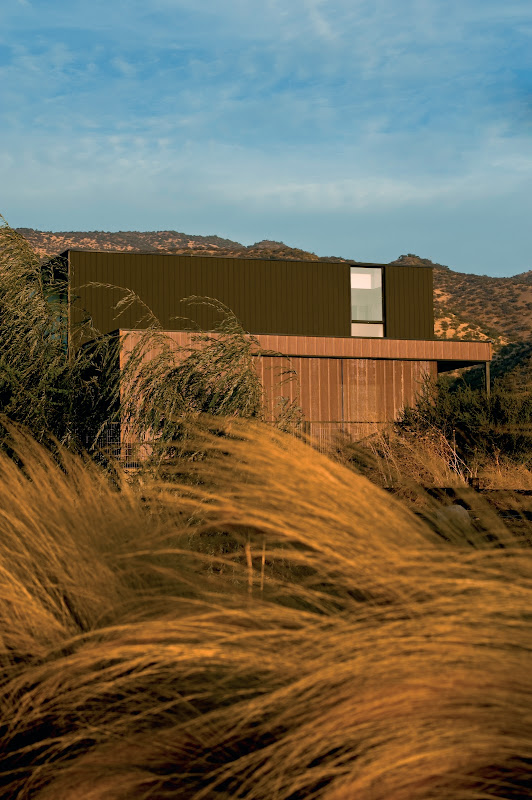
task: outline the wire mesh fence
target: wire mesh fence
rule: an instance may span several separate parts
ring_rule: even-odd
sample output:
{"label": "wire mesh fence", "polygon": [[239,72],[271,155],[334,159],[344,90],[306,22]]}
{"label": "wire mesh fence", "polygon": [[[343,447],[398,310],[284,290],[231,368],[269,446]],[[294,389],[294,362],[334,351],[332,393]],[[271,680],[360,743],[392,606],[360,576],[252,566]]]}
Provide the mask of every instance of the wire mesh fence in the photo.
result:
{"label": "wire mesh fence", "polygon": [[[87,434],[83,438],[82,444],[89,450],[103,457],[117,462],[126,468],[139,468],[154,452],[153,442],[134,440],[129,436],[120,422],[108,422],[103,427],[96,438]],[[314,448],[321,452],[326,453],[334,449],[342,439],[360,440],[382,429],[383,423],[324,421],[305,421],[292,431],[296,435],[306,439]]]}
{"label": "wire mesh fence", "polygon": [[124,426],[119,422],[106,422],[95,437],[85,433],[83,444],[86,448],[97,456],[117,462],[125,468],[137,468],[150,457],[153,448],[152,443],[145,441],[130,441],[124,431]]}

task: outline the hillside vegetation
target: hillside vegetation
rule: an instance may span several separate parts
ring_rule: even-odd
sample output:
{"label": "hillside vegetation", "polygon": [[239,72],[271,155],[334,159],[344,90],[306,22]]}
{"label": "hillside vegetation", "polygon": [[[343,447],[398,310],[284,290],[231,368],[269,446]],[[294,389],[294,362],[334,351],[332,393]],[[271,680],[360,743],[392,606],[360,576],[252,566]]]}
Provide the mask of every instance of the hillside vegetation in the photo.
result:
{"label": "hillside vegetation", "polygon": [[[445,266],[411,254],[402,255],[392,263],[408,265],[415,264],[431,266],[434,271],[435,337],[444,339],[492,340],[495,356],[491,372],[496,379],[511,375],[510,384],[524,386],[529,385],[532,381],[532,270],[507,278],[496,278],[456,272]],[[250,258],[347,262],[342,258],[333,256],[324,258],[307,251],[290,247],[281,242],[266,240],[247,246],[215,235],[209,236],[191,235],[175,231],[140,232],[136,231],[107,232],[101,231],[44,232],[29,228],[18,228],[18,232],[22,234],[40,258],[55,255],[69,248],[97,250],[140,252],[160,252]]]}
{"label": "hillside vegetation", "polygon": [[[496,278],[456,272],[443,265],[409,254],[400,256],[394,263],[407,265],[416,264],[432,266],[434,270],[436,333],[439,338],[491,339],[500,346],[530,338],[532,334],[532,270],[509,278]],[[100,231],[78,232],[46,232],[20,227],[17,231],[22,234],[40,257],[54,255],[69,248],[96,250],[140,252],[161,252],[212,255],[235,257],[345,262],[349,260],[338,257],[319,257],[308,251],[290,247],[281,242],[266,240],[248,246],[214,235],[210,236],[190,235],[174,231],[141,232],[135,231],[106,232]]]}
{"label": "hillside vegetation", "polygon": [[105,232],[101,231],[77,232],[44,232],[26,228],[15,229],[26,238],[36,253],[42,258],[57,254],[67,249],[140,252],[156,252],[207,255],[216,255],[230,257],[285,259],[289,260],[345,261],[338,257],[321,258],[312,253],[295,248],[288,247],[284,243],[266,240],[248,246],[214,235],[207,236],[186,234],[175,231],[142,232],[134,231]]}

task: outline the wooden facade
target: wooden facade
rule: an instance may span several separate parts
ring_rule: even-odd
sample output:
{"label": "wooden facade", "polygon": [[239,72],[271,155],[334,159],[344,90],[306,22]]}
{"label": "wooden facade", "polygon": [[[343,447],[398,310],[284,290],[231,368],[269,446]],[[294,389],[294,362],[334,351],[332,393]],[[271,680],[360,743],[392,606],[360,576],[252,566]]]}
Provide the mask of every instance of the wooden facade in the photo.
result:
{"label": "wooden facade", "polygon": [[[257,356],[257,369],[263,385],[270,418],[274,419],[276,403],[282,396],[299,404],[315,438],[326,441],[339,431],[358,439],[373,433],[397,417],[403,408],[414,403],[427,377],[433,378],[437,375],[441,358],[447,359],[446,363],[459,367],[464,364],[481,363],[491,359],[491,344],[484,342],[450,342],[435,340],[413,340],[256,335],[261,350],[276,353]],[[142,334],[137,330],[122,330],[121,368]],[[190,332],[167,332],[167,336],[179,347],[190,346]],[[296,380],[282,381],[287,370],[294,370]],[[156,354],[152,351],[145,354],[148,359]]]}
{"label": "wooden facade", "polygon": [[[88,319],[102,335],[119,329],[125,342],[121,358],[128,358],[128,350],[154,316],[177,344],[187,344],[191,329],[213,330],[221,315],[205,303],[188,304],[182,301],[190,297],[215,299],[233,311],[246,330],[258,338],[261,348],[280,354],[259,356],[256,362],[272,417],[279,394],[299,402],[308,423],[324,433],[339,429],[358,438],[395,419],[403,407],[413,404],[426,376],[436,376],[438,372],[491,361],[491,345],[485,342],[443,341],[434,339],[432,268],[423,266],[366,264],[342,262],[284,261],[156,253],[98,252],[70,250],[53,260],[54,269],[68,279],[70,318],[70,347],[78,347],[87,337],[87,328],[80,334],[78,324]],[[352,327],[351,273],[362,278],[377,274],[381,287],[382,313],[379,338],[350,335],[361,326]],[[298,375],[297,381],[278,388],[280,372],[288,366]],[[118,314],[115,305],[128,294],[138,297]],[[376,335],[369,324],[365,331]]]}

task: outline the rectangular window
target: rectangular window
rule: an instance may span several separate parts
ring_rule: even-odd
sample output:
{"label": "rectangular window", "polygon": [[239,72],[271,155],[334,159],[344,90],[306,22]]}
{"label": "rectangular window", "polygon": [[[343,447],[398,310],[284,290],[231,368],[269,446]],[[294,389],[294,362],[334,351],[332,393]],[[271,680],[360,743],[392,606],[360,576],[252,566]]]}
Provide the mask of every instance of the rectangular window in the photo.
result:
{"label": "rectangular window", "polygon": [[358,336],[383,337],[383,306],[382,283],[382,267],[365,267],[351,266],[351,312],[352,330],[351,335]]}

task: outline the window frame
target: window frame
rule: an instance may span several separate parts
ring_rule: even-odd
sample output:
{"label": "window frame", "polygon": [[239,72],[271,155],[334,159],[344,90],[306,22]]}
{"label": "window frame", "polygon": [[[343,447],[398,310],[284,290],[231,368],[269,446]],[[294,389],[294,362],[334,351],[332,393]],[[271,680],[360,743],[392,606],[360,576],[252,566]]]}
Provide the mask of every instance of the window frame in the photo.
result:
{"label": "window frame", "polygon": [[[368,338],[385,338],[385,314],[384,291],[384,267],[375,265],[367,266],[352,264],[350,266],[350,302],[351,308],[350,317],[351,331],[354,324],[359,325],[380,325],[382,328],[382,333],[374,336],[369,335]],[[381,315],[380,319],[353,319],[353,309],[352,294],[353,288],[351,282],[354,269],[357,274],[364,274],[364,270],[379,270],[381,278],[380,288],[381,290]],[[364,334],[354,334],[351,332],[351,336],[359,336]]]}

